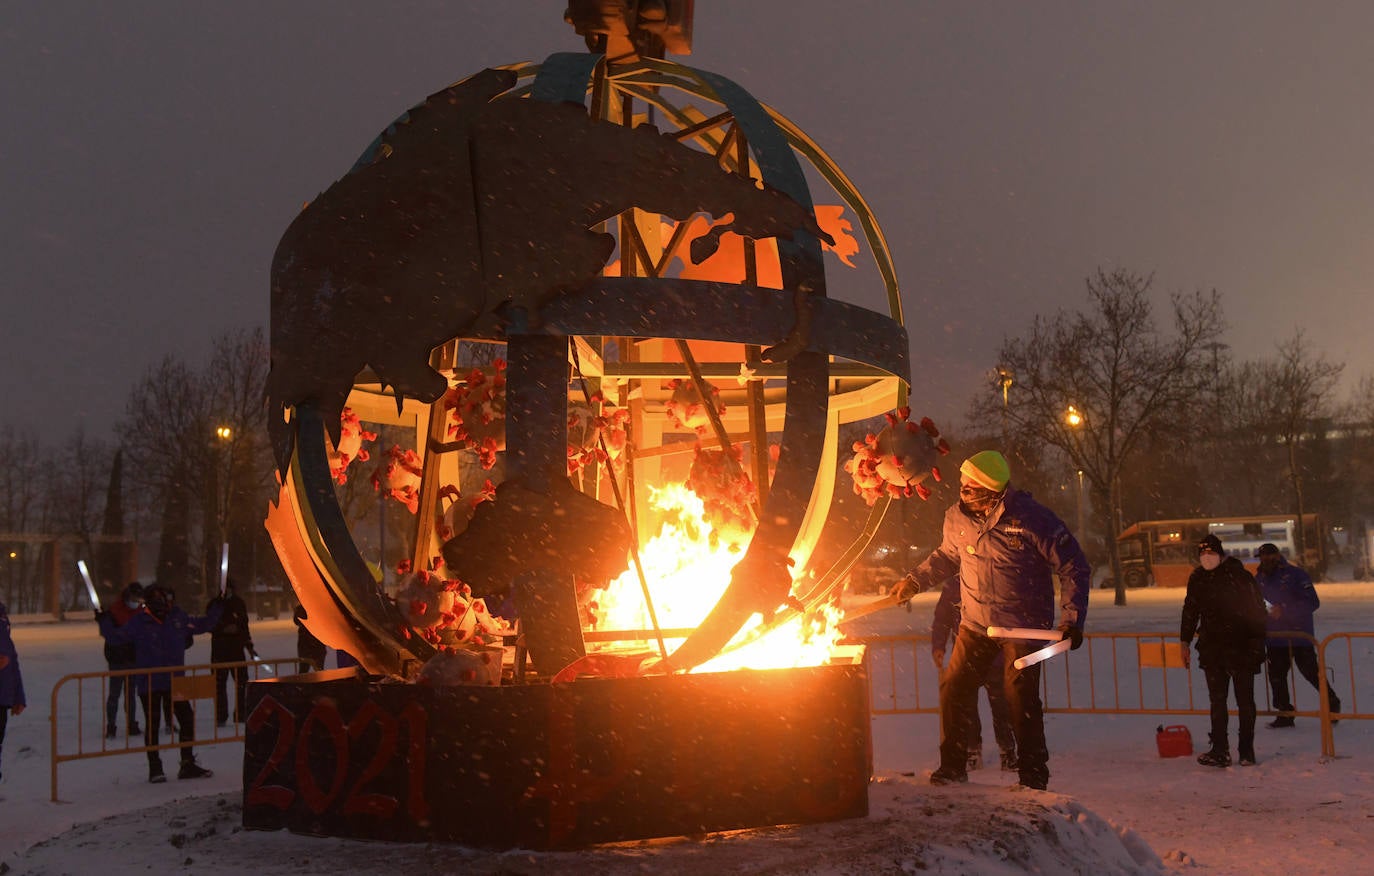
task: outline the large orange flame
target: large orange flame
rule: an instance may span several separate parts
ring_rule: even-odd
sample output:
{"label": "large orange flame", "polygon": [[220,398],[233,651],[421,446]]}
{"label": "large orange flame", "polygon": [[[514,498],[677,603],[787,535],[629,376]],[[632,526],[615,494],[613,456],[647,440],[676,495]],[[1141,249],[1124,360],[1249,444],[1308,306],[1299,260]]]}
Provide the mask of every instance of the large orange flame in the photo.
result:
{"label": "large orange flame", "polygon": [[[730,583],[730,572],[744,552],[712,537],[711,525],[706,521],[702,500],[682,484],[651,490],[650,505],[664,521],[659,531],[640,551],[640,558],[660,628],[694,628],[706,617]],[[733,644],[752,638],[763,620],[756,614],[719,656],[695,668],[692,672],[716,672],[742,668],[765,669],[824,665],[839,635],[837,624],[842,612],[828,607],[816,614],[795,618],[740,648]],[[652,625],[638,577],[633,567],[612,582],[604,593],[598,595],[598,628],[605,630],[644,630]],[[670,652],[683,640],[670,638],[667,643]]]}

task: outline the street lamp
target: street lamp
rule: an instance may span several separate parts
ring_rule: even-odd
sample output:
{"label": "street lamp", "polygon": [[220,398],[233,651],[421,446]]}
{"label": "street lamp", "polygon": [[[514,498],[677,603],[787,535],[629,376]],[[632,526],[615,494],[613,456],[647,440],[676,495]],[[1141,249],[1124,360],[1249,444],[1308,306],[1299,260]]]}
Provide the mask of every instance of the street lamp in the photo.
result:
{"label": "street lamp", "polygon": [[[1079,539],[1085,538],[1084,478],[1084,472],[1080,467],[1077,471],[1077,527],[1076,534]],[[1064,417],[1065,423],[1072,429],[1076,430],[1082,427],[1085,421],[1085,416],[1072,405],[1068,405]]]}

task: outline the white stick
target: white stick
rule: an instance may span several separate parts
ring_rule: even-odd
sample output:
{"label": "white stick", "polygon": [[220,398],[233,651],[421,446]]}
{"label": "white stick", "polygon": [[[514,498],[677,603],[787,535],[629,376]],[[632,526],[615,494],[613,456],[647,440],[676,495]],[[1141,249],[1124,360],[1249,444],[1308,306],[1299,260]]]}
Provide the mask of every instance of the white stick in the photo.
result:
{"label": "white stick", "polygon": [[93,609],[97,611],[101,610],[101,604],[88,569],[84,560],[78,560],[77,565],[84,582],[89,598],[92,604]]}
{"label": "white stick", "polygon": [[1041,662],[1058,654],[1066,652],[1072,648],[1072,640],[1066,639],[1028,654],[1016,660],[1013,665],[1018,671]]}
{"label": "white stick", "polygon": [[226,541],[222,546],[222,550],[220,566],[221,580],[220,591],[222,595],[225,591],[227,583],[228,557],[229,546]]}
{"label": "white stick", "polygon": [[1057,641],[1062,638],[1062,632],[1055,630],[1049,630],[1034,628],[1009,628],[992,626],[987,629],[988,636],[994,638],[1034,639],[1049,641]]}

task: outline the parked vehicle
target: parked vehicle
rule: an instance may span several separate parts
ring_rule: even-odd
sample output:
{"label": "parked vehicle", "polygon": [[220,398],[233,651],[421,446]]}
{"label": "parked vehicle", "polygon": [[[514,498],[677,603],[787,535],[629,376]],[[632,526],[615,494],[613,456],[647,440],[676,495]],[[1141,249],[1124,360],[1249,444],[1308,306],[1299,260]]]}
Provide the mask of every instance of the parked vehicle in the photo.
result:
{"label": "parked vehicle", "polygon": [[1218,536],[1229,554],[1237,557],[1253,572],[1258,563],[1256,552],[1261,544],[1274,543],[1286,558],[1302,566],[1317,580],[1325,574],[1327,562],[1326,538],[1319,514],[1303,514],[1304,554],[1297,559],[1297,515],[1265,515],[1150,521],[1140,521],[1127,528],[1119,537],[1123,577],[1127,587],[1154,586],[1183,587],[1196,564],[1196,544],[1209,533]]}

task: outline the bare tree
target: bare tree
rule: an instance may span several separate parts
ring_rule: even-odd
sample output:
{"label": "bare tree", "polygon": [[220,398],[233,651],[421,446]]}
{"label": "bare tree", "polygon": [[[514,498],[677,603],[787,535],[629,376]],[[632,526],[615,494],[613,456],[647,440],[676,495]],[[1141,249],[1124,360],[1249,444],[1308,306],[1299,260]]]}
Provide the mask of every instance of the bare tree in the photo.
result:
{"label": "bare tree", "polygon": [[1299,521],[1295,548],[1299,557],[1303,557],[1306,547],[1303,520],[1306,504],[1304,492],[1305,473],[1299,453],[1301,442],[1314,438],[1314,430],[1324,428],[1336,411],[1335,389],[1345,365],[1331,363],[1310,348],[1302,330],[1298,328],[1293,336],[1279,345],[1277,358],[1270,360],[1261,360],[1252,367],[1264,389],[1255,406],[1260,419],[1256,427],[1272,435],[1283,448],[1294,511]]}
{"label": "bare tree", "polygon": [[184,595],[195,582],[190,561],[193,523],[188,513],[195,499],[203,496],[203,476],[213,434],[202,380],[183,362],[169,355],[147,372],[131,391],[121,432],[133,479],[157,500],[161,530],[156,573],[157,580]]}
{"label": "bare tree", "polygon": [[1100,271],[1085,281],[1090,304],[1086,311],[1057,313],[1053,318],[1036,317],[1029,336],[1004,341],[1000,353],[998,371],[972,408],[974,421],[988,426],[1001,420],[1022,440],[1060,448],[1076,468],[1082,470],[1099,501],[1094,503],[1108,549],[1118,606],[1127,603],[1116,537],[1121,530],[1120,476],[1147,435],[1176,423],[1209,385],[1210,356],[1202,354],[1223,332],[1220,302],[1217,292],[1171,295],[1174,337],[1163,337],[1157,327],[1149,294],[1153,278],[1122,270]]}
{"label": "bare tree", "polygon": [[[32,434],[6,424],[0,426],[0,511],[0,532],[21,535],[42,530],[40,519],[43,512],[43,450]],[[4,551],[0,558],[0,594],[16,613],[35,611],[40,601],[41,585],[37,571],[39,545],[35,542],[19,540],[0,544]]]}

